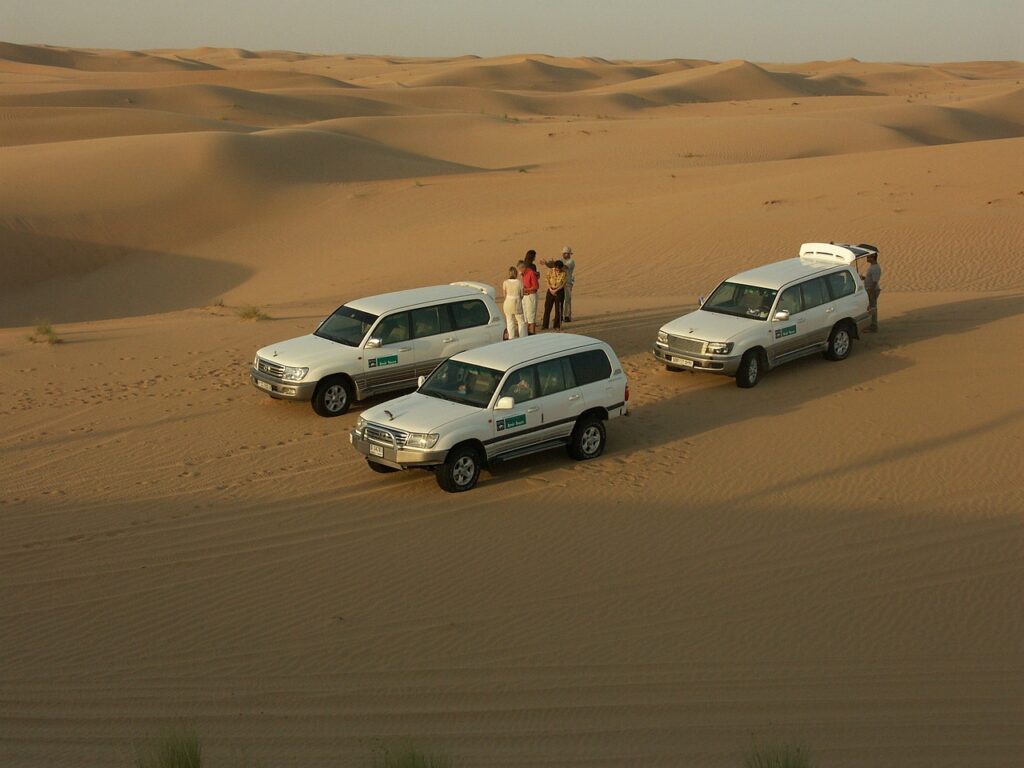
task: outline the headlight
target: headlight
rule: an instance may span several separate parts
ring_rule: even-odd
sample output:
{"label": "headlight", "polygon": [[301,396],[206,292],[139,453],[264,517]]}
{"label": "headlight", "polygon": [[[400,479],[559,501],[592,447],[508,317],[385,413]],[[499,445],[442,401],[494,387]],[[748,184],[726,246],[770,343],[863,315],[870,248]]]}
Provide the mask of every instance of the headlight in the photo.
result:
{"label": "headlight", "polygon": [[659,330],[657,337],[656,344],[663,346],[668,346],[668,333],[663,330]]}
{"label": "headlight", "polygon": [[284,368],[283,379],[290,381],[299,381],[305,377],[309,369],[308,367],[291,367],[285,366]]}
{"label": "headlight", "polygon": [[254,355],[253,366],[253,367],[258,368],[259,358],[259,357],[258,353]]}
{"label": "headlight", "polygon": [[730,353],[733,347],[733,343],[709,342],[706,346],[706,352],[710,354],[724,355]]}
{"label": "headlight", "polygon": [[361,416],[357,420],[354,430],[356,434],[361,436],[365,427],[367,423],[366,419]]}
{"label": "headlight", "polygon": [[435,433],[410,433],[405,444],[406,448],[427,449],[433,448],[439,438],[439,434]]}

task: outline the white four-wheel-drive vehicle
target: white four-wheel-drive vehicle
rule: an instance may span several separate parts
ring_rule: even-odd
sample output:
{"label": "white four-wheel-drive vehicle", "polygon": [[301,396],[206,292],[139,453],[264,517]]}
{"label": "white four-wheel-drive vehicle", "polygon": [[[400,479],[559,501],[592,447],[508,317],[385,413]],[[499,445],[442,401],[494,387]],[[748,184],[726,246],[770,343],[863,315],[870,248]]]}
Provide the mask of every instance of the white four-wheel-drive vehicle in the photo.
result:
{"label": "white four-wheel-drive vehicle", "polygon": [[501,340],[505,330],[504,317],[494,301],[494,288],[480,283],[463,282],[378,295],[347,302],[328,316],[313,333],[258,349],[250,372],[252,384],[276,399],[310,400],[317,414],[328,417],[346,413],[352,401],[397,390],[415,388],[419,377],[430,373],[442,361],[456,353]]}
{"label": "white four-wheel-drive vehicle", "polygon": [[489,463],[563,446],[578,460],[595,458],[603,452],[606,436],[604,421],[627,413],[629,394],[627,378],[613,350],[603,341],[571,334],[548,334],[505,341],[464,352],[446,360],[421,382],[416,392],[365,410],[350,435],[351,443],[367,460],[370,468],[380,473],[415,467],[434,469],[439,486],[447,492],[467,491],[476,485],[481,468]]}
{"label": "white four-wheel-drive vehicle", "polygon": [[653,355],[670,370],[688,370],[734,376],[740,387],[754,387],[764,372],[781,364],[820,351],[830,360],[844,360],[851,352],[852,342],[869,323],[868,298],[858,273],[857,261],[877,252],[875,246],[822,243],[804,243],[799,256],[743,272],[725,280],[700,305],[699,309],[672,321],[659,329]]}

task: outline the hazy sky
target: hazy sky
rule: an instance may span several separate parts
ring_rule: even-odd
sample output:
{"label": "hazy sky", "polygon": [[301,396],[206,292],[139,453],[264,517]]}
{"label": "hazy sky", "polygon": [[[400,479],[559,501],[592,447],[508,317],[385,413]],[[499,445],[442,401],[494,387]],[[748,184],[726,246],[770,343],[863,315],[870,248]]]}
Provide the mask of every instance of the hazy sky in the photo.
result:
{"label": "hazy sky", "polygon": [[309,51],[409,55],[495,55],[526,52],[628,58],[692,57],[719,60],[741,58],[764,61],[798,61],[855,57],[867,60],[938,61],[973,59],[1024,59],[1024,0],[631,0],[506,0],[130,0],[0,0],[0,41],[90,47],[135,48],[218,46]]}

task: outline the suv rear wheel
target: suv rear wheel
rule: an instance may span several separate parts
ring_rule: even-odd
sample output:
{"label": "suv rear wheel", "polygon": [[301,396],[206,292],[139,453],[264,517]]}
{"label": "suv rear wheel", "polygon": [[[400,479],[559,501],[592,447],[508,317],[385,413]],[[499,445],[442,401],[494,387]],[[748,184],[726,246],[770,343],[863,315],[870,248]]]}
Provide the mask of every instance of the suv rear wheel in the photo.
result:
{"label": "suv rear wheel", "polygon": [[348,411],[352,398],[352,387],[344,377],[330,377],[320,382],[312,399],[312,407],[317,414],[323,417],[332,417],[341,415]]}
{"label": "suv rear wheel", "polygon": [[467,445],[457,447],[450,451],[444,464],[437,467],[435,474],[436,480],[440,488],[449,493],[455,493],[471,490],[477,483],[481,468],[481,461],[479,453],[472,447]]}
{"label": "suv rear wheel", "polygon": [[831,331],[825,356],[828,360],[837,361],[842,360],[849,356],[852,346],[852,338],[848,324],[844,322],[836,325]]}
{"label": "suv rear wheel", "polygon": [[578,422],[572,434],[568,448],[570,456],[577,460],[586,460],[595,458],[603,452],[606,440],[606,433],[604,425],[601,419],[595,416],[589,416]]}
{"label": "suv rear wheel", "polygon": [[742,357],[736,376],[737,385],[742,388],[750,388],[755,386],[760,379],[763,369],[763,355],[757,350],[748,350]]}

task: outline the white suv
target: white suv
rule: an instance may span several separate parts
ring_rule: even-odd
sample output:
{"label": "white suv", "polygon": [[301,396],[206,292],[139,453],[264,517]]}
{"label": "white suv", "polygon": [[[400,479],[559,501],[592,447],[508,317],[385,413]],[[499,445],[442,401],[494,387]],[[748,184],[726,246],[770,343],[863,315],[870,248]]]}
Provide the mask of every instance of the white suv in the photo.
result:
{"label": "white suv", "polygon": [[857,270],[857,261],[877,252],[875,246],[815,243],[802,244],[800,256],[743,272],[722,282],[706,300],[702,299],[698,310],[671,321],[659,330],[653,353],[670,370],[688,370],[734,376],[740,387],[754,387],[764,371],[809,354],[822,351],[829,360],[844,360],[851,352],[852,342],[869,323],[868,298]]}
{"label": "white suv", "polygon": [[353,400],[397,390],[415,388],[419,376],[430,373],[442,360],[459,352],[501,340],[505,331],[505,320],[495,302],[493,287],[479,283],[464,282],[409,290],[359,299],[345,304],[328,316],[312,334],[273,344],[258,350],[250,370],[251,384],[277,399],[310,400],[316,413],[327,418],[345,413]]}
{"label": "white suv", "polygon": [[502,342],[458,354],[444,362],[419,385],[418,391],[364,411],[349,438],[375,472],[390,472],[412,467],[434,469],[439,486],[447,492],[461,492],[475,487],[483,465],[557,447],[565,447],[576,460],[593,459],[603,452],[606,436],[604,421],[627,413],[629,394],[628,381],[613,350],[605,342],[573,334],[546,334]]}

